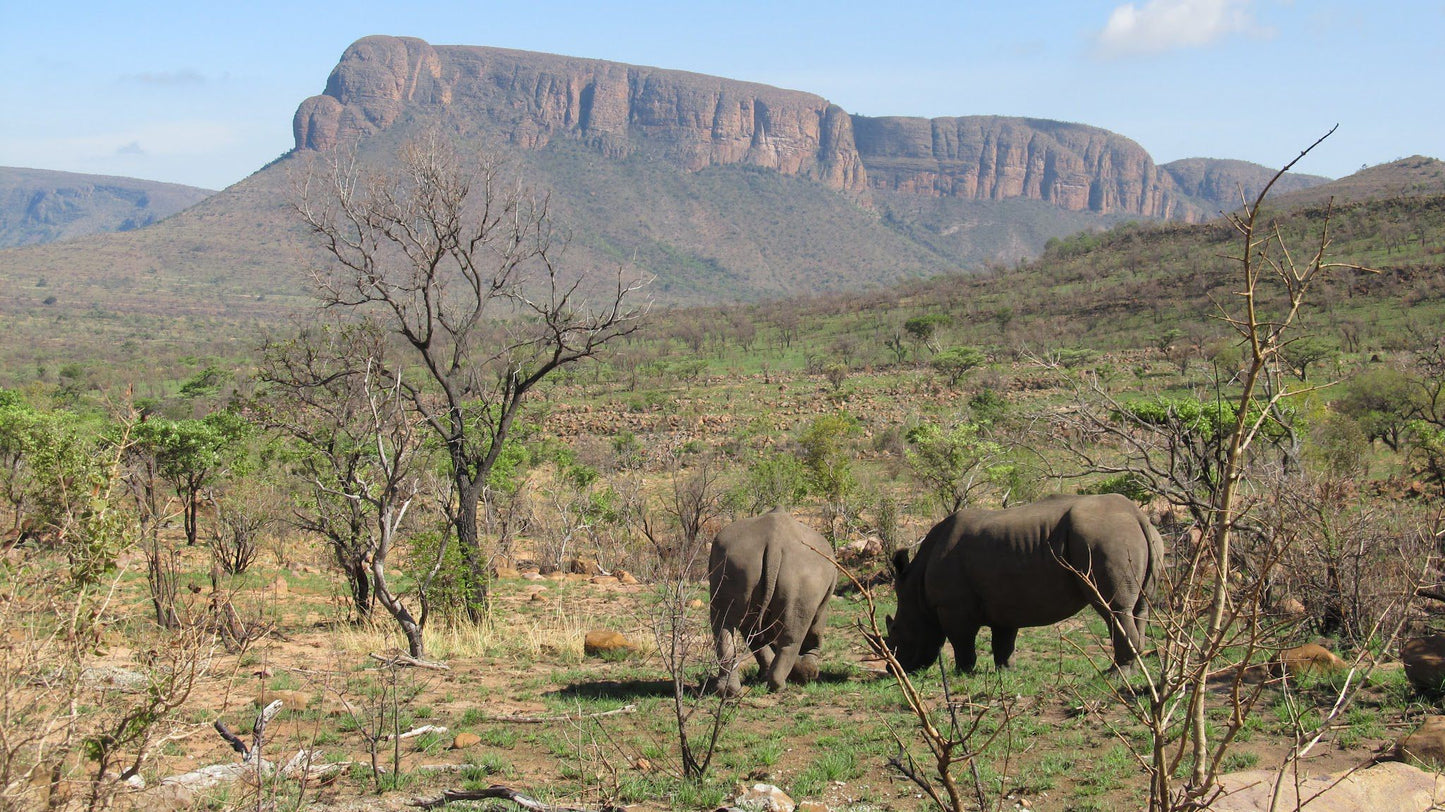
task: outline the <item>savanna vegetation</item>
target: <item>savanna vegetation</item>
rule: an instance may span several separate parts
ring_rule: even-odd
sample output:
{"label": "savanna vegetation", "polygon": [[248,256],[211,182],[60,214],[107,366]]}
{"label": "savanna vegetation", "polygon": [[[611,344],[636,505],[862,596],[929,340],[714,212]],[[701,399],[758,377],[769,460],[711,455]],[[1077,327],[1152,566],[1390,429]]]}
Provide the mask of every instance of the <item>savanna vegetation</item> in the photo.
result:
{"label": "savanna vegetation", "polygon": [[[737,306],[645,312],[645,291],[622,274],[607,298],[584,300],[553,256],[546,202],[431,145],[413,145],[408,174],[377,175],[337,162],[295,206],[332,258],[313,279],[324,310],[306,326],[228,354],[142,359],[143,375],[96,352],[52,370],[8,369],[0,400],[0,511],[8,544],[0,575],[0,803],[9,808],[304,808],[378,796],[384,804],[499,784],[566,807],[717,808],[743,783],[769,783],[832,808],[1195,809],[1216,799],[1219,775],[1250,767],[1323,771],[1358,766],[1437,707],[1398,668],[1398,641],[1437,628],[1433,588],[1445,518],[1445,375],[1440,258],[1445,251],[1445,197],[1274,211],[1257,201],[1232,219],[1190,228],[1131,225],[1056,241],[1038,262],[861,293]],[[1110,674],[1109,630],[1093,615],[1021,633],[1016,669],[955,676],[948,665],[907,676],[878,643],[892,599],[886,560],[952,509],[1013,504],[1060,491],[1125,493],[1147,508],[1169,544],[1145,656],[1134,674]],[[707,693],[706,544],[722,523],[783,503],[824,534],[843,569],[819,682],[770,695],[756,684],[738,701]],[[1306,668],[1279,653],[1320,642],[1344,659]],[[589,630],[620,632],[613,647],[583,646]],[[161,781],[211,770],[184,790]]]}

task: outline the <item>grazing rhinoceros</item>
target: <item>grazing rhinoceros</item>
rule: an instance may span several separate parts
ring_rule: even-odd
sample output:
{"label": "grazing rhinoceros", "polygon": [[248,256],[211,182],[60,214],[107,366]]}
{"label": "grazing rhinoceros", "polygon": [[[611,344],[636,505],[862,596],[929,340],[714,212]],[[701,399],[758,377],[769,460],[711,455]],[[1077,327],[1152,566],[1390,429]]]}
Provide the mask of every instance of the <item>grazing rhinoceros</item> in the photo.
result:
{"label": "grazing rhinoceros", "polygon": [[735,631],[742,635],[765,675],[769,690],[777,691],[788,680],[805,683],[817,677],[821,635],[826,625],[827,607],[837,579],[835,565],[825,556],[828,546],[822,536],[778,507],[762,516],[739,520],[722,529],[713,542],[709,558],[710,616],[720,670],[717,682],[719,692],[732,696],[742,692],[737,668],[741,657],[732,638]]}
{"label": "grazing rhinoceros", "polygon": [[1146,597],[1162,561],[1162,539],[1138,506],[1119,494],[1089,496],[1057,495],[1023,506],[1000,510],[964,509],[939,522],[920,544],[911,564],[905,549],[894,556],[898,602],[897,618],[889,618],[889,644],[903,667],[911,672],[934,663],[946,638],[953,646],[958,671],[971,672],[976,665],[975,638],[981,626],[991,627],[995,666],[1008,667],[1020,627],[1048,625],[1067,619],[1086,606],[1093,606],[1110,625],[1115,663],[1120,667],[1131,664],[1141,650],[1148,609]]}

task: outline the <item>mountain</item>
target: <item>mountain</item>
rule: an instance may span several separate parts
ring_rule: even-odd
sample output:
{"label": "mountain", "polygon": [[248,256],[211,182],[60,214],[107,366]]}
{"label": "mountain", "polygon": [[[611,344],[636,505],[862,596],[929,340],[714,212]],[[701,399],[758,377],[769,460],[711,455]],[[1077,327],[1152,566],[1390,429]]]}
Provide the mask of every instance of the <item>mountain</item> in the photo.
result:
{"label": "mountain", "polygon": [[[1265,184],[1275,175],[1277,170],[1245,161],[1203,158],[1190,158],[1164,164],[1160,167],[1172,180],[1176,188],[1205,207],[1210,216],[1238,209],[1244,201],[1253,201]],[[1281,177],[1271,189],[1271,197],[1316,187],[1332,182],[1328,177],[1290,173]]]}
{"label": "mountain", "polygon": [[0,166],[0,248],[72,239],[100,233],[130,231],[150,225],[189,207],[212,195],[213,191],[188,186],[127,178]]}
{"label": "mountain", "polygon": [[[1035,119],[983,116],[927,118],[852,116],[817,95],[685,72],[479,46],[434,46],[419,39],[373,36],[350,45],[329,78],[324,93],[302,102],[293,120],[297,150],[321,151],[421,119],[442,123],[462,136],[483,131],[533,151],[563,139],[581,142],[614,159],[646,151],[688,171],[738,163],[806,177],[867,202],[873,190],[930,197],[996,201],[1017,198],[1044,201],[1065,211],[1193,221],[1213,213],[1218,196],[1210,185],[1225,184],[1252,165],[1232,161],[1224,170],[1197,159],[1189,166],[1202,177],[1183,187],[1173,173],[1161,171],[1142,147],[1123,136],[1086,125]],[[1301,187],[1326,180],[1300,175],[1294,182]]]}
{"label": "mountain", "polygon": [[[1194,220],[1222,208],[1211,196],[1228,183],[1208,160],[1193,173],[1157,166],[1142,147],[1123,136],[1083,124],[987,116],[925,118],[854,116],[814,94],[678,71],[487,47],[437,46],[409,38],[367,37],[348,47],[319,95],[301,102],[293,119],[296,146],[288,155],[185,211],[140,230],[0,251],[0,315],[47,333],[44,340],[78,345],[95,340],[97,322],[137,320],[162,333],[182,318],[205,325],[207,340],[224,340],[230,325],[269,324],[307,304],[307,268],[324,259],[289,207],[308,165],[334,147],[353,144],[361,161],[385,164],[406,139],[430,132],[497,153],[525,181],[550,192],[552,213],[569,238],[566,268],[609,271],[623,265],[657,277],[649,292],[664,304],[737,301],[890,285],[905,280],[1008,265],[1038,254],[1049,240],[1134,219]],[[55,326],[75,314],[90,320],[78,334]],[[1229,162],[1258,178],[1270,170]]]}

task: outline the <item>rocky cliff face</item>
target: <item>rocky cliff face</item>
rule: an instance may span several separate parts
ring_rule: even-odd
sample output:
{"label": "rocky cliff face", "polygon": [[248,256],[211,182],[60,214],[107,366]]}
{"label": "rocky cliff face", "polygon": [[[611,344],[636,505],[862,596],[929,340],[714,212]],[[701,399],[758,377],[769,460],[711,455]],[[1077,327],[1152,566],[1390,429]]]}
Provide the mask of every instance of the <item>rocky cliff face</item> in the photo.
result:
{"label": "rocky cliff face", "polygon": [[408,113],[439,116],[464,130],[485,128],[523,147],[538,148],[558,137],[578,138],[615,157],[639,149],[656,149],[690,171],[717,164],[743,163],[812,177],[834,188],[856,192],[866,188],[866,176],[853,141],[851,120],[841,109],[814,95],[689,73],[494,48],[463,46],[434,46],[417,39],[379,36],[362,39],[349,47],[328,80],[325,94],[305,100],[292,121],[298,149],[321,149],[386,128]]}
{"label": "rocky cliff face", "polygon": [[1107,214],[1124,213],[1157,218],[1194,219],[1199,211],[1175,191],[1171,179],[1162,174],[1142,147],[1126,138],[1098,128],[1045,120],[980,116],[937,118],[854,118],[855,140],[873,187],[930,196],[990,200],[1020,197],[1050,202],[1066,210]]}
{"label": "rocky cliff face", "polygon": [[1037,199],[1073,212],[1193,221],[1218,212],[1214,197],[1225,185],[1233,189],[1239,173],[1192,165],[1164,172],[1136,142],[1099,128],[1046,120],[981,116],[931,119],[851,116],[816,95],[691,73],[488,47],[434,46],[418,39],[374,35],[351,45],[329,77],[324,94],[303,101],[293,120],[297,149],[322,150],[384,129],[408,118],[441,121],[461,132],[484,131],[525,148],[537,149],[558,138],[578,139],[615,158],[646,149],[692,171],[715,165],[746,164],[813,178],[833,188],[865,197],[870,189],[964,200]]}

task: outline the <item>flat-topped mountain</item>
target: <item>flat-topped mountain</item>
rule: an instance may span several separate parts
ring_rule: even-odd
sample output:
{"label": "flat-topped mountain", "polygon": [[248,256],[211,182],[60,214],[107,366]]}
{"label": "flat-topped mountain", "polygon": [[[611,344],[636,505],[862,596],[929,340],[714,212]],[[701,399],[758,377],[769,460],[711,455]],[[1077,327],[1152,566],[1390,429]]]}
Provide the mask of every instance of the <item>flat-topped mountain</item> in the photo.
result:
{"label": "flat-topped mountain", "polygon": [[72,239],[100,233],[128,231],[147,226],[189,207],[211,195],[212,191],[188,186],[128,178],[0,166],[0,248]]}
{"label": "flat-topped mountain", "polygon": [[[1145,150],[1130,139],[1095,127],[1047,120],[983,116],[926,118],[853,116],[813,94],[685,72],[479,46],[433,46],[419,39],[377,36],[362,39],[348,48],[329,78],[324,93],[302,102],[293,120],[297,150],[323,150],[386,130],[409,119],[443,120],[462,133],[486,132],[526,149],[541,149],[559,138],[582,142],[615,159],[639,152],[659,154],[687,171],[738,163],[806,177],[867,201],[871,190],[980,201],[1020,198],[1046,202],[1065,211],[1193,221],[1214,214],[1238,187],[1231,182],[1246,164],[1213,167],[1206,161],[1181,162],[1180,174],[1158,168]],[[1299,188],[1327,180],[1302,175],[1293,182]]]}
{"label": "flat-topped mountain", "polygon": [[[307,267],[324,260],[288,204],[296,196],[294,181],[311,159],[338,145],[352,145],[363,162],[386,163],[409,137],[432,132],[499,153],[525,182],[550,193],[552,213],[570,241],[564,263],[569,270],[610,271],[622,265],[657,278],[649,292],[662,303],[734,301],[889,285],[904,279],[980,269],[1038,255],[1048,240],[1133,219],[1198,219],[1236,206],[1239,186],[1258,188],[1272,172],[1264,166],[1206,159],[1157,166],[1143,148],[1124,136],[1082,124],[988,116],[925,118],[855,116],[814,94],[686,72],[486,47],[431,45],[419,39],[368,37],[348,47],[319,95],[302,101],[293,119],[296,146],[288,155],[199,204],[143,229],[0,251],[0,313],[48,324],[66,315],[141,314],[163,324],[181,317],[269,323],[307,303]],[[1302,187],[1324,181],[1304,176]]]}

